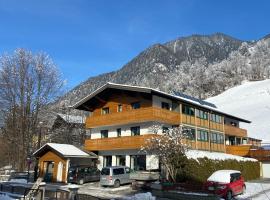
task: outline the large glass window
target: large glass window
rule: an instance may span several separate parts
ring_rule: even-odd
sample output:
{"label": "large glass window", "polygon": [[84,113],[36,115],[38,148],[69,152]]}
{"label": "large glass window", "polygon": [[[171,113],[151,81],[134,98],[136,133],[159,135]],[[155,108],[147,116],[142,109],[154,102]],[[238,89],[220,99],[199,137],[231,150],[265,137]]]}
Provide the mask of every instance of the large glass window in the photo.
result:
{"label": "large glass window", "polygon": [[224,135],[222,133],[218,133],[212,132],[211,135],[211,141],[212,143],[223,144],[224,142]]}
{"label": "large glass window", "polygon": [[194,128],[184,127],[184,131],[186,132],[187,139],[194,140],[195,140],[196,136],[196,130]]}
{"label": "large glass window", "polygon": [[132,137],[133,136],[140,135],[140,126],[135,126],[137,127],[132,127],[130,128],[131,132]]}
{"label": "large glass window", "polygon": [[126,164],[126,159],[125,155],[120,155],[116,156],[116,165],[121,166],[125,166]]}
{"label": "large glass window", "polygon": [[198,141],[208,141],[208,131],[202,130],[198,130],[197,133]]}
{"label": "large glass window", "polygon": [[113,175],[120,175],[125,173],[124,170],[124,168],[116,168],[114,169],[113,170]]}
{"label": "large glass window", "polygon": [[194,116],[195,114],[195,109],[192,107],[186,105],[182,105],[182,113],[188,115]]}
{"label": "large glass window", "polygon": [[108,138],[108,130],[101,130],[101,138]]}
{"label": "large glass window", "polygon": [[140,106],[140,102],[133,102],[135,103],[131,103],[132,110],[133,109],[139,109],[141,105]]}
{"label": "large glass window", "polygon": [[210,119],[212,121],[218,123],[222,123],[222,117],[219,115],[215,114],[211,114]]}
{"label": "large glass window", "polygon": [[197,117],[203,119],[208,120],[208,112],[200,110],[197,110],[196,115]]}
{"label": "large glass window", "polygon": [[103,164],[103,168],[104,167],[112,166],[112,156],[104,156]]}
{"label": "large glass window", "polygon": [[139,170],[145,171],[146,169],[146,155],[132,155],[131,158],[130,162],[132,163],[130,163],[131,169],[132,169],[136,171],[141,171]]}

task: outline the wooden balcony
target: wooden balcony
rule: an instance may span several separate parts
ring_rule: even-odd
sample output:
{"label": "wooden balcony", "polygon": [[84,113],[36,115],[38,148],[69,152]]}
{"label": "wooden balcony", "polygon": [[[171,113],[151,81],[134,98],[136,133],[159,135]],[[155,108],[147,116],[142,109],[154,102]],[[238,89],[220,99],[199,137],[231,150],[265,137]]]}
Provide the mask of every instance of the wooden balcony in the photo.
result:
{"label": "wooden balcony", "polygon": [[147,108],[143,108],[132,110],[120,112],[112,113],[104,115],[94,116],[88,117],[86,120],[86,128],[92,128],[102,126],[107,126],[125,124],[133,123],[137,123],[149,121],[157,121],[170,124],[180,124],[180,117],[181,117],[180,113],[175,112],[159,108],[154,107],[151,107]]}
{"label": "wooden balcony", "polygon": [[229,125],[225,125],[225,134],[228,135],[240,137],[247,137],[247,130],[239,128],[240,127],[237,127]]}
{"label": "wooden balcony", "polygon": [[254,158],[260,161],[270,161],[270,150],[258,149],[251,149],[250,152],[250,157]]}
{"label": "wooden balcony", "polygon": [[155,134],[146,134],[148,135],[133,136],[113,137],[109,138],[93,139],[85,140],[85,149],[90,151],[109,150],[114,150],[133,149],[139,149],[144,145],[146,140],[150,138],[158,136]]}
{"label": "wooden balcony", "polygon": [[250,156],[250,149],[253,147],[250,145],[226,145],[226,153],[229,154],[241,156]]}

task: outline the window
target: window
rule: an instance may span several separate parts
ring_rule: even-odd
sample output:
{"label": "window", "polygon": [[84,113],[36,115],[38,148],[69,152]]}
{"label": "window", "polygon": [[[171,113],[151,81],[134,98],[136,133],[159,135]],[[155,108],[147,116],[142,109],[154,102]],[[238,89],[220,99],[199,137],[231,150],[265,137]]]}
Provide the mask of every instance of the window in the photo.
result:
{"label": "window", "polygon": [[224,135],[220,133],[216,133],[212,132],[211,135],[211,141],[212,143],[223,144],[224,142]]}
{"label": "window", "polygon": [[121,137],[121,128],[119,128],[115,131],[117,132],[117,137]]}
{"label": "window", "polygon": [[201,141],[208,141],[208,131],[202,130],[198,130],[197,132],[198,140]]}
{"label": "window", "polygon": [[165,102],[162,102],[161,105],[162,109],[170,110],[170,106],[169,103]]}
{"label": "window", "polygon": [[218,123],[222,123],[222,117],[216,114],[211,114],[210,119],[212,121]]}
{"label": "window", "polygon": [[104,167],[112,166],[112,156],[104,156],[103,168]]}
{"label": "window", "polygon": [[117,112],[122,112],[122,104],[119,104],[117,107]]}
{"label": "window", "polygon": [[126,159],[125,155],[120,155],[116,156],[116,165],[121,166],[125,166],[126,164]]}
{"label": "window", "polygon": [[136,171],[141,171],[139,170],[145,171],[146,169],[146,155],[131,155],[130,158],[130,163],[131,169],[135,170]]}
{"label": "window", "polygon": [[198,110],[197,111],[196,116],[199,118],[203,119],[208,120],[208,113],[206,111]]}
{"label": "window", "polygon": [[124,170],[124,168],[115,168],[117,169],[113,169],[113,175],[120,175],[125,173]]}
{"label": "window", "polygon": [[133,109],[139,109],[140,107],[140,102],[133,102],[135,103],[131,103],[132,110]]}
{"label": "window", "polygon": [[186,105],[182,105],[182,113],[188,115],[194,116],[195,114],[194,108]]}
{"label": "window", "polygon": [[184,128],[185,131],[187,136],[187,139],[194,140],[195,140],[196,134],[196,133],[195,129],[191,128]]}
{"label": "window", "polygon": [[162,129],[162,133],[166,133],[170,130],[169,129],[168,127],[164,127],[163,125]]}
{"label": "window", "polygon": [[101,130],[101,138],[108,138],[108,130]]}
{"label": "window", "polygon": [[133,136],[140,135],[140,127],[138,126],[134,127],[132,127],[130,128],[131,132],[132,137]]}
{"label": "window", "polygon": [[102,108],[102,113],[103,115],[108,114],[109,114],[109,107],[104,107],[106,108]]}

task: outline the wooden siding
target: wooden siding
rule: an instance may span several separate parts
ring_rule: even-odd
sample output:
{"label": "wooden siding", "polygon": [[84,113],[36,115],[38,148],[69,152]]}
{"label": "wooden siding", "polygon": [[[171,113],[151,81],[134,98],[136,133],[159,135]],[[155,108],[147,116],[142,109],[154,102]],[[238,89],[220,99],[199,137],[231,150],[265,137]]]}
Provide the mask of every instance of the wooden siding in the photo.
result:
{"label": "wooden siding", "polygon": [[223,131],[221,132],[225,131],[223,129],[223,123],[218,123],[211,121],[210,122],[210,129],[212,130]]}
{"label": "wooden siding", "polygon": [[123,124],[136,123],[148,121],[157,121],[170,124],[180,124],[180,113],[175,112],[159,108],[154,107],[150,107],[148,108],[143,108],[126,111],[121,112],[117,112],[104,115],[95,116],[89,117],[86,120],[86,128],[92,128],[102,126],[116,125]]}
{"label": "wooden siding", "polygon": [[91,151],[114,150],[133,149],[139,149],[144,145],[145,145],[146,140],[153,137],[154,137],[158,136],[154,134],[146,134],[148,135],[133,136],[113,137],[109,138],[93,139],[85,140],[85,149]]}
{"label": "wooden siding", "polygon": [[182,115],[182,123],[188,124],[195,125],[195,116],[188,115],[184,114],[180,114]]}
{"label": "wooden siding", "polygon": [[[158,135],[154,134],[146,134],[148,135],[133,136],[113,137],[107,138],[91,139],[85,140],[85,149],[89,151],[97,151],[114,150],[135,149],[139,149],[143,146],[144,146],[147,139],[154,137],[158,137]],[[200,141],[190,140],[184,140],[184,142],[190,146],[193,149],[210,150],[210,145],[211,147],[211,151],[214,151],[225,152],[225,148],[224,144],[220,144],[212,143],[206,142]]]}
{"label": "wooden siding", "polygon": [[62,176],[62,182],[66,182],[67,181],[66,166],[66,160],[60,157],[53,152],[51,151],[49,151],[41,157],[39,159],[39,165],[40,177],[44,177],[46,168],[46,165],[45,167],[46,162],[50,161],[54,162],[53,174],[52,181],[55,182],[57,181],[57,175],[58,165],[61,161],[63,165]]}
{"label": "wooden siding", "polygon": [[203,119],[197,117],[196,120],[196,125],[200,127],[208,128],[209,126],[209,120]]}
{"label": "wooden siding", "polygon": [[270,150],[257,149],[255,150],[251,149],[249,153],[249,156],[256,159],[260,161],[270,161]]}
{"label": "wooden siding", "polygon": [[225,130],[225,134],[228,135],[240,137],[247,137],[247,130],[239,128],[240,127],[237,127],[229,125],[224,125]]}
{"label": "wooden siding", "polygon": [[226,153],[234,155],[243,156],[249,156],[249,152],[252,146],[250,145],[226,145]]}

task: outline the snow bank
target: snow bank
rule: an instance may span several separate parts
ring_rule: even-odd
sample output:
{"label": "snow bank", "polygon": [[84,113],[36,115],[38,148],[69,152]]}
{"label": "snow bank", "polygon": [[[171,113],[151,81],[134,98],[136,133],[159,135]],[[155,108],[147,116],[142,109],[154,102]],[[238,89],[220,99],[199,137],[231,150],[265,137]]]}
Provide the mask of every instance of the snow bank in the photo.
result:
{"label": "snow bank", "polygon": [[239,156],[223,153],[216,152],[212,152],[196,150],[189,150],[186,155],[188,156],[186,157],[197,160],[199,158],[203,158],[205,157],[212,160],[227,160],[231,159],[239,161],[251,161],[255,162],[258,160],[251,158],[246,158]]}
{"label": "snow bank", "polygon": [[156,200],[156,197],[152,196],[153,195],[149,192],[145,193],[140,193],[133,195],[135,196],[128,197],[124,197],[123,200]]}
{"label": "snow bank", "polygon": [[0,199],[3,200],[18,200],[10,197],[10,196],[3,194],[0,193]]}
{"label": "snow bank", "polygon": [[263,81],[245,82],[242,85],[234,87],[228,90],[217,96],[207,99],[207,101],[214,103],[221,111],[250,120],[253,123],[249,124],[245,123],[240,123],[240,127],[248,130],[248,136],[251,137],[261,139],[265,142],[270,142],[270,114],[269,116],[270,110],[270,79],[268,79]]}

